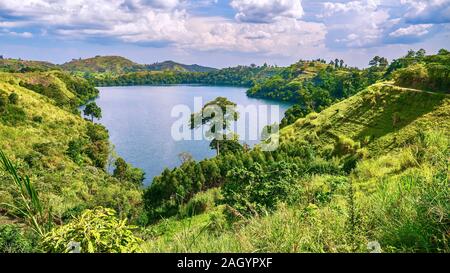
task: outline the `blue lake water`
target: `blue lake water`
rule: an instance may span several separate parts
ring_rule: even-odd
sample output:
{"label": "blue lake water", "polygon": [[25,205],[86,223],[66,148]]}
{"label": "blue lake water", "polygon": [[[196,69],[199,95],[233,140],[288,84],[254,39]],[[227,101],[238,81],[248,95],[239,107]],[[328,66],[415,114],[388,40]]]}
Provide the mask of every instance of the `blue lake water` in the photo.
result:
{"label": "blue lake water", "polygon": [[[178,85],[172,86],[142,86],[120,87],[101,87],[99,98],[95,101],[102,109],[102,118],[99,122],[107,127],[112,142],[118,155],[136,167],[142,168],[146,174],[146,185],[152,182],[153,177],[160,174],[166,168],[172,168],[180,165],[181,163],[178,155],[183,152],[188,152],[198,161],[215,155],[215,151],[209,148],[209,140],[174,140],[171,133],[174,122],[180,119],[180,116],[172,116],[172,108],[177,105],[185,105],[194,111],[194,97],[200,98],[206,103],[220,96],[225,97],[239,105],[245,106],[254,105],[258,108],[262,105],[278,105],[280,110],[279,119],[281,119],[290,104],[246,97],[245,88]],[[251,145],[256,144],[256,140],[245,139],[245,142]],[[250,119],[246,117],[247,125]]]}

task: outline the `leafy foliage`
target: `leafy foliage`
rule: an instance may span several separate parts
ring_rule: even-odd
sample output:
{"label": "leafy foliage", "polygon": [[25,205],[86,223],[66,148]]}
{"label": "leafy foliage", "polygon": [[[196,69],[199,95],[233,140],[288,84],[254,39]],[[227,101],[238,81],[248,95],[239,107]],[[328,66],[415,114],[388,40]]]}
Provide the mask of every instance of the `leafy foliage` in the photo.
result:
{"label": "leafy foliage", "polygon": [[2,170],[9,174],[16,188],[18,194],[18,198],[16,198],[14,204],[8,203],[1,203],[0,205],[10,207],[13,211],[13,213],[24,219],[33,230],[36,233],[41,236],[45,233],[47,226],[45,222],[46,220],[43,207],[36,190],[29,177],[25,176],[19,174],[16,168],[0,149],[0,161]]}
{"label": "leafy foliage", "polygon": [[224,198],[224,203],[230,206],[244,216],[255,215],[255,216],[267,211],[274,210],[280,202],[286,202],[298,193],[295,188],[296,177],[299,175],[295,171],[299,169],[296,164],[288,163],[282,161],[263,166],[257,163],[247,168],[235,168],[230,171],[227,176],[227,183],[224,184],[222,191]]}
{"label": "leafy foliage", "polygon": [[35,251],[33,243],[30,239],[25,236],[18,226],[10,224],[6,224],[4,225],[0,225],[0,253],[30,253]]}
{"label": "leafy foliage", "polygon": [[83,253],[130,253],[139,252],[140,239],[134,236],[132,230],[134,227],[126,225],[126,220],[118,220],[115,216],[115,210],[99,207],[92,210],[86,210],[81,215],[64,226],[58,227],[46,234],[42,242],[42,248],[46,251],[56,253],[66,253],[70,251],[68,247],[70,242],[80,243],[80,251]]}
{"label": "leafy foliage", "polygon": [[102,117],[101,110],[101,108],[94,102],[92,102],[88,104],[85,106],[84,112],[83,110],[84,114],[84,115],[89,116],[91,117],[91,121],[93,121],[94,118],[99,119]]}
{"label": "leafy foliage", "polygon": [[98,86],[112,86],[135,85],[151,85],[174,84],[198,84],[217,85],[240,86],[244,86],[248,87],[261,80],[272,75],[277,71],[281,69],[279,68],[265,65],[263,66],[240,66],[205,72],[188,72],[166,71],[155,71],[135,72],[117,75],[103,74],[89,74],[85,75],[86,79]]}
{"label": "leafy foliage", "polygon": [[137,168],[135,168],[129,164],[124,160],[122,158],[118,158],[115,162],[115,168],[112,175],[121,181],[129,181],[139,186],[143,185],[142,184],[145,179],[145,174],[141,169]]}

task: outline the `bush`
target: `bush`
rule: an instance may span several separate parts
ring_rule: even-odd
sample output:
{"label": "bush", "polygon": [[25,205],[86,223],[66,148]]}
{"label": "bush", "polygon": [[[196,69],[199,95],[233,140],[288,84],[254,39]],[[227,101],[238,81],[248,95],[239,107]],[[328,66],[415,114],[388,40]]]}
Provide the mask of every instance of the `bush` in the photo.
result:
{"label": "bush", "polygon": [[82,161],[82,155],[84,147],[84,142],[82,139],[78,139],[76,140],[71,140],[68,145],[68,148],[66,152],[67,154],[75,163],[80,164]]}
{"label": "bush", "polygon": [[93,210],[85,210],[80,217],[76,218],[69,223],[63,226],[54,229],[45,236],[42,243],[42,247],[46,251],[54,253],[66,253],[71,251],[67,248],[71,242],[80,244],[80,251],[83,253],[134,253],[140,251],[140,246],[141,240],[133,235],[132,229],[135,227],[125,225],[127,220],[118,220],[115,216],[115,210],[99,207]]}
{"label": "bush", "polygon": [[224,185],[222,190],[224,198],[224,202],[242,215],[247,216],[255,215],[275,209],[279,202],[289,202],[291,197],[295,196],[295,192],[296,188],[295,184],[297,175],[296,171],[298,167],[296,164],[284,162],[278,162],[264,167],[257,163],[247,168],[235,168],[230,171],[227,176],[227,181]]}
{"label": "bush", "polygon": [[33,116],[32,119],[32,121],[38,123],[42,123],[43,121],[43,117],[41,116]]}
{"label": "bush", "polygon": [[220,191],[217,187],[216,189],[212,189],[206,192],[202,192],[197,194],[192,198],[184,205],[180,209],[180,213],[181,217],[190,217],[196,215],[201,214],[212,208],[216,206],[219,201],[220,203],[221,196]]}
{"label": "bush", "polygon": [[358,142],[356,142],[350,138],[343,136],[339,136],[338,140],[335,147],[335,153],[339,155],[343,155],[354,154],[360,147],[360,143]]}
{"label": "bush", "polygon": [[8,98],[10,104],[18,104],[19,98],[19,96],[15,93],[11,93]]}
{"label": "bush", "polygon": [[1,120],[5,123],[9,125],[14,126],[18,125],[26,121],[26,114],[23,108],[19,107],[15,105],[6,103],[6,100],[4,99],[0,96],[0,122]]}
{"label": "bush", "polygon": [[21,231],[18,226],[10,224],[5,225],[0,225],[0,253],[29,253],[33,252],[33,245],[31,240],[25,236]]}

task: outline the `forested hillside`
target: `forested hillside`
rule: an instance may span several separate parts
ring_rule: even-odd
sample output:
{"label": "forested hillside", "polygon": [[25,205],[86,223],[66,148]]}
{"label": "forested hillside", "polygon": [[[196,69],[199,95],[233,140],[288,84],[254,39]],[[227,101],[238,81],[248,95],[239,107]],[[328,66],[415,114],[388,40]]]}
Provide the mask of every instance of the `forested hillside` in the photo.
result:
{"label": "forested hillside", "polygon": [[263,66],[240,66],[209,71],[210,72],[162,71],[138,72],[128,73],[116,76],[107,74],[96,74],[84,75],[88,80],[98,86],[116,86],[139,85],[154,85],[177,84],[193,84],[216,85],[223,85],[248,87],[252,86],[257,82],[261,81],[273,75],[282,69],[272,66],[265,65]]}
{"label": "forested hillside", "polygon": [[394,60],[390,65],[386,58],[375,56],[369,63],[369,68],[364,69],[350,68],[345,65],[343,60],[336,59],[328,64],[323,60],[309,61],[301,61],[281,70],[275,75],[255,85],[247,91],[248,96],[295,102],[295,106],[288,110],[281,124],[283,127],[313,111],[320,111],[338,101],[349,97],[378,81],[394,80],[396,85],[433,91],[448,93],[450,89],[449,78],[450,54],[443,48],[437,55],[426,56],[424,50],[410,51],[404,57]]}

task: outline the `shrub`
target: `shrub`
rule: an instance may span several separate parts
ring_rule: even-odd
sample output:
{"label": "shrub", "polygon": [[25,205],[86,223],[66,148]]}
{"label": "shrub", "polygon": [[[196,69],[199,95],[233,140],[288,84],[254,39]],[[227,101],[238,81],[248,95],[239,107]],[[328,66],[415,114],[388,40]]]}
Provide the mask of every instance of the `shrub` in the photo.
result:
{"label": "shrub", "polygon": [[219,189],[212,189],[206,192],[202,192],[197,194],[192,198],[184,205],[180,209],[180,213],[181,217],[190,217],[196,215],[201,214],[214,207],[220,198],[220,194]]}
{"label": "shrub", "polygon": [[32,121],[38,123],[42,123],[43,121],[43,117],[41,116],[33,116],[32,119]]}
{"label": "shrub", "polygon": [[141,239],[134,236],[132,230],[134,227],[126,225],[126,220],[118,220],[115,216],[115,210],[99,207],[93,210],[85,210],[80,217],[76,218],[69,223],[63,226],[54,229],[45,236],[42,243],[42,247],[46,251],[54,253],[66,253],[72,251],[67,247],[71,242],[80,244],[80,251],[83,253],[134,253],[140,251],[140,247]]}
{"label": "shrub", "polygon": [[28,253],[33,252],[33,248],[31,240],[24,235],[21,231],[18,226],[10,224],[5,225],[0,225],[0,253]]}
{"label": "shrub", "polygon": [[289,201],[290,197],[295,196],[294,192],[298,166],[294,163],[280,162],[276,162],[264,167],[257,163],[247,168],[235,168],[230,171],[227,176],[227,181],[224,185],[222,190],[224,198],[224,203],[230,206],[244,216],[257,215],[261,213],[273,210],[279,202]]}
{"label": "shrub", "polygon": [[18,104],[19,98],[19,96],[15,93],[11,93],[8,98],[9,103],[12,104]]}
{"label": "shrub", "polygon": [[15,126],[20,124],[26,121],[26,114],[23,108],[17,106],[12,104],[8,104],[5,99],[0,96],[0,114],[1,112],[0,119],[2,121],[9,125]]}
{"label": "shrub", "polygon": [[360,143],[358,142],[356,142],[350,138],[343,136],[339,136],[338,140],[335,146],[335,153],[339,155],[343,155],[352,154],[356,152],[360,147]]}

